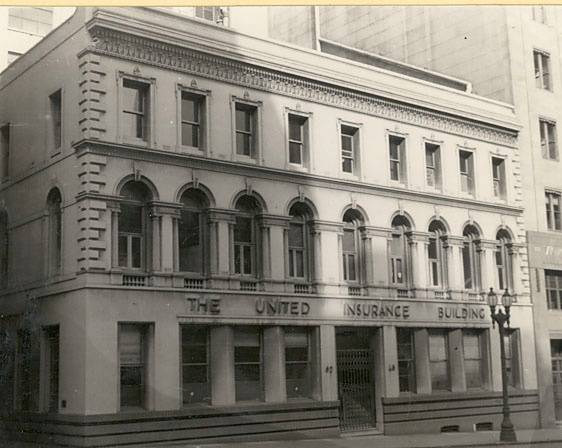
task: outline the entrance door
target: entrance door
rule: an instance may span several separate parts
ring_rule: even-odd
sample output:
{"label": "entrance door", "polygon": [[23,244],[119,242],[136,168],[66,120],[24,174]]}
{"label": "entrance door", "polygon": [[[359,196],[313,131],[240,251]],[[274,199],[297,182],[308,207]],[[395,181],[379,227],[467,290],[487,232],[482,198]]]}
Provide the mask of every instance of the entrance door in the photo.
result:
{"label": "entrance door", "polygon": [[562,421],[562,340],[558,339],[551,341],[551,357],[552,365],[553,385],[553,389],[555,412],[555,417],[557,421]]}
{"label": "entrance door", "polygon": [[336,352],[338,387],[338,394],[340,402],[340,428],[342,432],[367,430],[374,428],[376,423],[375,414],[374,366],[372,352],[369,343],[369,333],[367,328],[336,328]]}

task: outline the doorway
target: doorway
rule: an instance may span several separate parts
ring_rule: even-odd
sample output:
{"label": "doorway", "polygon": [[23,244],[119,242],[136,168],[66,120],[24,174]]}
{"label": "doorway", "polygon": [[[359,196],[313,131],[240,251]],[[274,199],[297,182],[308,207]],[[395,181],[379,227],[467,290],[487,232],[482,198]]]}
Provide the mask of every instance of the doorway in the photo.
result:
{"label": "doorway", "polygon": [[342,432],[350,432],[374,429],[376,425],[374,374],[375,370],[373,351],[370,342],[370,332],[368,328],[338,327],[336,331],[336,356],[338,387],[338,395],[340,402],[340,428]]}
{"label": "doorway", "polygon": [[555,419],[558,421],[562,421],[562,339],[551,339],[551,357],[552,365],[553,387],[553,393],[555,412]]}

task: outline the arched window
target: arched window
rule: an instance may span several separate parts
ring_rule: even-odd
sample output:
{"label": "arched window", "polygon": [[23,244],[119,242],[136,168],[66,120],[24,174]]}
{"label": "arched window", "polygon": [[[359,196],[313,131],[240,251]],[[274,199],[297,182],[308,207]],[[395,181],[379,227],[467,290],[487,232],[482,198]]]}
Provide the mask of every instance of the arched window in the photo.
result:
{"label": "arched window", "polygon": [[8,274],[9,252],[9,244],[8,221],[8,217],[6,211],[1,211],[0,214],[0,288],[4,288],[7,286]]}
{"label": "arched window", "polygon": [[391,277],[391,284],[406,286],[409,284],[410,254],[408,234],[411,230],[411,223],[404,215],[397,215],[392,221],[392,239],[390,245]]}
{"label": "arched window", "polygon": [[234,273],[243,275],[256,276],[257,257],[258,253],[257,249],[258,233],[256,222],[256,216],[262,212],[260,205],[256,199],[249,195],[243,195],[236,203],[235,207],[237,211],[233,234],[233,267]]}
{"label": "arched window", "polygon": [[513,267],[512,268],[511,249],[512,241],[509,232],[503,229],[497,232],[496,238],[497,242],[495,256],[495,260],[498,283],[499,291],[506,289],[510,290],[513,289],[512,273]]}
{"label": "arched window", "polygon": [[302,202],[297,202],[291,208],[289,212],[291,219],[289,226],[288,239],[288,261],[289,277],[293,279],[297,279],[305,281],[309,281],[311,277],[311,245],[308,222],[311,218],[312,214],[308,206]]}
{"label": "arched window", "polygon": [[477,228],[472,225],[468,225],[464,228],[463,235],[464,239],[462,253],[463,262],[464,284],[465,289],[475,290],[479,290],[481,286],[480,275],[481,268],[480,266],[479,245],[480,235]]}
{"label": "arched window", "polygon": [[183,272],[188,272],[203,273],[206,261],[205,256],[205,238],[204,211],[208,206],[208,200],[201,190],[190,188],[183,193],[180,200],[182,204],[181,215],[178,227],[178,238],[179,270]]}
{"label": "arched window", "polygon": [[355,209],[350,209],[345,212],[343,219],[344,224],[342,242],[342,254],[343,276],[344,281],[351,282],[361,282],[361,274],[360,270],[362,254],[360,243],[360,237],[358,228],[363,225],[364,219],[360,212]]}
{"label": "arched window", "polygon": [[447,264],[446,255],[445,243],[446,229],[442,222],[435,220],[430,223],[428,230],[429,234],[428,254],[429,268],[430,285],[436,287],[447,287],[447,272],[446,268]]}
{"label": "arched window", "polygon": [[62,200],[60,192],[57,188],[52,188],[47,196],[48,218],[48,245],[49,267],[49,271],[51,275],[60,272],[62,261]]}
{"label": "arched window", "polygon": [[133,269],[146,269],[146,264],[148,243],[147,239],[149,226],[148,217],[148,204],[152,199],[152,195],[148,187],[143,183],[139,181],[129,181],[123,187],[120,193],[123,198],[120,205],[120,212],[118,220],[118,263],[121,267]]}

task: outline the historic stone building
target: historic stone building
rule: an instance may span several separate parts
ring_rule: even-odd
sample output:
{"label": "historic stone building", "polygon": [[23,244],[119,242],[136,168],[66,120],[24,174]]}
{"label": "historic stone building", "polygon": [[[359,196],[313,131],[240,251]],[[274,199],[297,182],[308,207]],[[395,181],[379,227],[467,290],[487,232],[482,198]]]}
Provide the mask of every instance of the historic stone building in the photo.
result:
{"label": "historic stone building", "polygon": [[325,436],[343,431],[377,430],[384,433],[496,430],[501,419],[501,382],[498,333],[492,327],[485,295],[489,288],[508,289],[516,295],[507,347],[513,418],[518,428],[538,426],[537,381],[520,175],[519,127],[511,105],[473,95],[467,82],[396,62],[390,70],[236,32],[223,26],[150,8],[78,8],[74,16],[4,71],[0,78],[0,234],[0,268],[3,290],[0,300],[1,392],[6,438],[19,430],[33,439],[97,446],[156,441]]}

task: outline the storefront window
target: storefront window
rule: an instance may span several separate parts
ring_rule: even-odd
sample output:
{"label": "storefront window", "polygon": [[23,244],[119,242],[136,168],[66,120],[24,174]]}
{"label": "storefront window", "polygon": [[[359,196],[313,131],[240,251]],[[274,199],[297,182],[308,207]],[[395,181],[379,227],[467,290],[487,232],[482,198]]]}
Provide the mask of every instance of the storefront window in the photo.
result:
{"label": "storefront window", "polygon": [[200,402],[210,402],[209,361],[209,334],[208,327],[204,326],[199,326],[191,325],[189,326],[182,326],[181,330],[182,344],[182,372],[183,394],[183,403],[186,404]]}
{"label": "storefront window", "polygon": [[520,377],[519,343],[519,331],[511,328],[505,335],[505,354],[506,368],[509,386],[516,388],[521,386]]}
{"label": "storefront window", "polygon": [[251,327],[237,327],[234,331],[234,341],[235,381],[236,401],[257,400],[261,400],[263,395],[262,378],[263,378],[262,365],[261,332],[259,328]]}
{"label": "storefront window", "polygon": [[119,328],[119,348],[120,370],[120,399],[121,407],[144,407],[145,382],[145,330],[142,325],[134,324],[121,324]]}
{"label": "storefront window", "polygon": [[466,383],[466,388],[483,388],[482,362],[482,352],[481,348],[482,340],[480,331],[472,330],[463,330],[463,345],[464,363]]}
{"label": "storefront window", "polygon": [[448,350],[447,337],[444,330],[430,330],[429,335],[429,353],[432,390],[435,391],[449,390],[450,386],[448,358]]}
{"label": "storefront window", "polygon": [[397,333],[398,370],[399,380],[399,388],[400,392],[416,392],[415,379],[414,343],[414,334],[412,329],[408,328],[398,328]]}
{"label": "storefront window", "polygon": [[284,327],[285,341],[285,358],[286,380],[286,389],[288,398],[305,397],[309,397],[311,392],[311,378],[308,330],[306,328]]}

